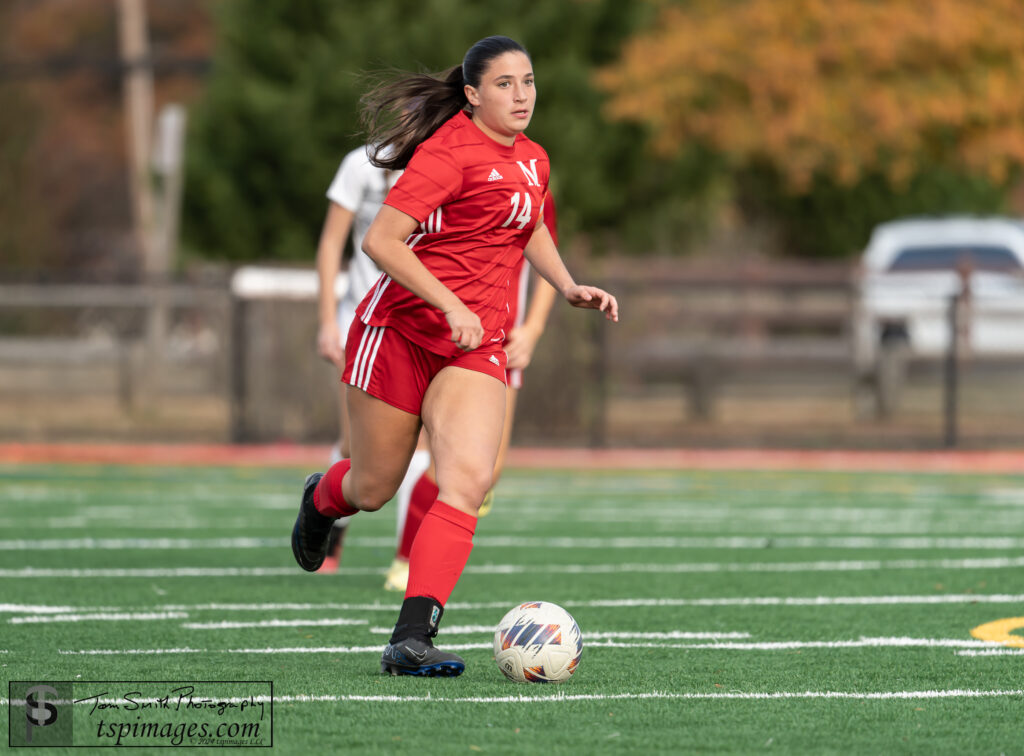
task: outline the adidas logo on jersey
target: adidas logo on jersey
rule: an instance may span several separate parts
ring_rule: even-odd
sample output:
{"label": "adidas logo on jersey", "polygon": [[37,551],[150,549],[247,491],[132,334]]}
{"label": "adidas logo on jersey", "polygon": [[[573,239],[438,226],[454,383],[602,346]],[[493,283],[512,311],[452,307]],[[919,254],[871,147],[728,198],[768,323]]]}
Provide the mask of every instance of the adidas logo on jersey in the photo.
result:
{"label": "adidas logo on jersey", "polygon": [[496,169],[492,169],[492,170],[488,177],[488,182],[498,181],[503,179],[503,177]]}

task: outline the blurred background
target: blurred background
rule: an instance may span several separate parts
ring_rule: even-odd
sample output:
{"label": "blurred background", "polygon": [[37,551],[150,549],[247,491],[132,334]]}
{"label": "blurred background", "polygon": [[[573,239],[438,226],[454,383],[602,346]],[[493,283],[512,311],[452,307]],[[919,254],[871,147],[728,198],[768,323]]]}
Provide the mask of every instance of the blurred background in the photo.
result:
{"label": "blurred background", "polygon": [[[1024,88],[1024,6],[1017,0],[830,0],[508,0],[501,4],[443,0],[4,0],[0,16],[0,440],[330,442],[336,435],[336,370],[316,356],[314,252],[327,205],[324,193],[343,155],[361,143],[357,106],[369,73],[389,68],[437,71],[459,62],[473,41],[497,32],[519,39],[532,52],[539,101],[529,132],[551,156],[563,256],[578,280],[605,286],[619,296],[623,321],[612,327],[590,314],[557,305],[521,393],[514,443],[568,446],[757,446],[873,448],[998,447],[1024,443],[1024,334]],[[919,225],[905,238],[891,220],[985,218],[974,226]]]}

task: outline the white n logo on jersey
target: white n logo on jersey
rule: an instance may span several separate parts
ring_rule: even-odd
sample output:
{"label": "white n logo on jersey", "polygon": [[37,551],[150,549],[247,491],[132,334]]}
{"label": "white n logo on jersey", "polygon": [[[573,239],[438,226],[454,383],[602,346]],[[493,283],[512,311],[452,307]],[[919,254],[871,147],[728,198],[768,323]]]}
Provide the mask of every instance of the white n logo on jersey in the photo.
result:
{"label": "white n logo on jersey", "polygon": [[540,187],[536,164],[537,158],[529,160],[530,164],[528,168],[522,161],[516,161],[522,170],[527,180],[527,185],[529,186]]}

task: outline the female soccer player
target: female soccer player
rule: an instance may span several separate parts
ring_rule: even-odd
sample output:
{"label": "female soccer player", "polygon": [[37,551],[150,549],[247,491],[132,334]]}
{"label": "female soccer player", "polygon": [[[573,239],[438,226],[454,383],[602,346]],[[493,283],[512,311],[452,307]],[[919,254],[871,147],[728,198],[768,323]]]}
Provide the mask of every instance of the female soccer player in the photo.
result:
{"label": "female soccer player", "polygon": [[[401,171],[383,169],[371,164],[365,145],[346,154],[327,191],[328,208],[318,244],[316,263],[319,287],[318,306],[319,321],[318,350],[322,357],[336,365],[343,374],[345,362],[345,338],[355,317],[355,309],[381,273],[374,262],[361,250],[362,239]],[[555,291],[542,279],[538,279],[526,318],[519,304],[525,297],[530,268],[520,261],[510,289],[510,310],[505,348],[508,355],[508,388],[505,431],[494,474],[494,485],[499,479],[508,445],[523,368],[529,363],[555,297]],[[407,586],[409,553],[420,522],[437,497],[436,475],[432,467],[425,434],[421,434],[420,443],[396,495],[396,553],[384,582],[385,590],[404,592]],[[339,380],[339,440],[331,451],[330,465],[350,456],[346,393],[347,384]],[[349,517],[336,519],[330,535],[326,557],[318,572],[333,573],[338,569]],[[342,265],[346,242],[351,232],[354,251],[347,264],[348,284],[339,302],[334,283]],[[542,217],[557,247],[555,209],[549,193]],[[479,509],[482,517],[493,497],[493,488]]]}
{"label": "female soccer player", "polygon": [[[348,340],[346,362],[352,457],[307,478],[292,538],[293,552],[300,566],[312,572],[322,563],[332,520],[361,511],[376,511],[392,497],[404,475],[422,425],[428,430],[440,494],[421,524],[412,548],[408,586],[395,628],[382,657],[382,673],[453,677],[465,670],[462,658],[432,646],[444,608],[470,556],[478,508],[490,486],[504,422],[506,354],[503,349],[511,272],[530,239],[528,258],[533,267],[574,306],[601,310],[610,321],[619,319],[616,298],[599,288],[576,284],[562,262],[546,228],[537,222],[547,190],[549,162],[543,149],[524,136],[535,105],[534,73],[526,49],[508,37],[488,37],[474,44],[461,63],[439,78],[412,74],[378,86],[365,101],[378,166],[405,169],[367,233],[363,248],[385,273],[359,306]],[[390,129],[373,133],[382,113],[397,118]],[[414,100],[419,106],[403,113],[403,104]]]}

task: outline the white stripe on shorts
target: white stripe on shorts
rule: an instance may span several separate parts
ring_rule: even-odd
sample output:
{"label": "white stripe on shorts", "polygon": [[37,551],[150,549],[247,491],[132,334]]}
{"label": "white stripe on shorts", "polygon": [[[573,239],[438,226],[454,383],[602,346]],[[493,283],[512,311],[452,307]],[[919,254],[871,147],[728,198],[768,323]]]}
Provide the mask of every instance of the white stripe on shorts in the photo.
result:
{"label": "white stripe on shorts", "polygon": [[366,330],[362,334],[355,358],[353,361],[353,367],[350,382],[351,385],[357,385],[358,381],[358,372],[359,372],[368,335],[372,329],[372,326]]}
{"label": "white stripe on shorts", "polygon": [[372,352],[369,356],[366,373],[365,381],[365,385],[361,387],[364,391],[368,390],[370,379],[375,361],[376,356],[385,334],[385,327],[379,328],[380,333],[373,346]]}
{"label": "white stripe on shorts", "polygon": [[352,386],[360,387],[365,369],[366,359],[372,347],[372,343],[377,333],[377,327],[369,326],[363,333],[360,339],[360,344],[353,364],[352,379]]}
{"label": "white stripe on shorts", "polygon": [[371,327],[364,333],[356,363],[355,370],[354,385],[364,391],[368,390],[373,367],[374,361],[385,331],[385,327]]}

